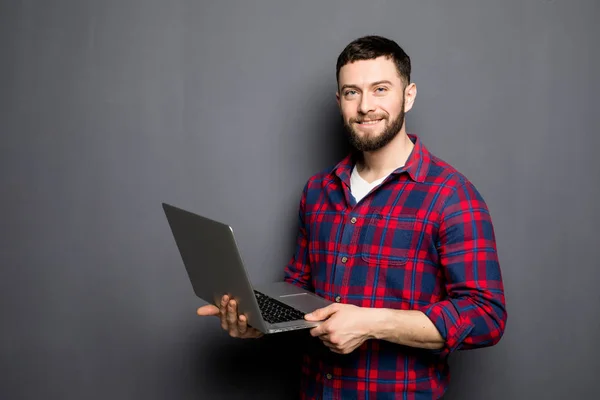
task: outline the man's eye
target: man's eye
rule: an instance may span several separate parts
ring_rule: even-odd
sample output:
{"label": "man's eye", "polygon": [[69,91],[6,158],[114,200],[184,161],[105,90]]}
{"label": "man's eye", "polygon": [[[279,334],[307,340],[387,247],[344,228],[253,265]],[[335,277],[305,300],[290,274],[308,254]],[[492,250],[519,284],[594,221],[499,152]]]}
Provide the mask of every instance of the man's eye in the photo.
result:
{"label": "man's eye", "polygon": [[353,95],[356,94],[356,91],[352,90],[349,90],[345,92],[345,96]]}
{"label": "man's eye", "polygon": [[377,89],[376,87],[376,91],[380,93],[387,91],[387,88],[382,87],[378,87]]}

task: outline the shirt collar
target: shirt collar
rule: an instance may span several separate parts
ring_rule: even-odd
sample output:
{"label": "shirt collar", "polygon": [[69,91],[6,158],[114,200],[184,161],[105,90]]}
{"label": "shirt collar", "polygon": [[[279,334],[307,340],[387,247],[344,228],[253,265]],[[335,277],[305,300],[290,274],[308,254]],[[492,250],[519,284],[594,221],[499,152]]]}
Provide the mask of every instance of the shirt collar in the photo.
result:
{"label": "shirt collar", "polygon": [[[407,173],[411,179],[417,182],[423,182],[427,175],[431,162],[431,154],[423,144],[418,136],[413,134],[408,134],[408,136],[414,144],[414,146],[404,166],[393,171],[390,175],[399,175],[403,173]],[[348,155],[334,167],[331,173],[339,177],[342,181],[349,185],[351,173],[357,159],[361,154],[358,152],[353,152]]]}

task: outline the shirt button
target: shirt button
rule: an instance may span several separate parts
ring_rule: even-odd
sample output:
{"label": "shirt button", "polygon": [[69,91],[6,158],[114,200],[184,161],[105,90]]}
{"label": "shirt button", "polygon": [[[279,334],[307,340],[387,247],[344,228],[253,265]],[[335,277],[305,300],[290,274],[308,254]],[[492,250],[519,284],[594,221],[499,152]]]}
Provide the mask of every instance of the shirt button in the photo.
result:
{"label": "shirt button", "polygon": [[354,224],[357,222],[357,218],[356,217],[352,217],[351,219],[351,223]]}
{"label": "shirt button", "polygon": [[332,374],[328,373],[327,372],[326,377],[329,381],[330,380],[332,379]]}
{"label": "shirt button", "polygon": [[335,297],[335,301],[339,303],[340,301],[341,303],[341,295],[340,297],[339,295]]}
{"label": "shirt button", "polygon": [[342,263],[346,263],[348,260],[349,259],[345,256],[341,258]]}

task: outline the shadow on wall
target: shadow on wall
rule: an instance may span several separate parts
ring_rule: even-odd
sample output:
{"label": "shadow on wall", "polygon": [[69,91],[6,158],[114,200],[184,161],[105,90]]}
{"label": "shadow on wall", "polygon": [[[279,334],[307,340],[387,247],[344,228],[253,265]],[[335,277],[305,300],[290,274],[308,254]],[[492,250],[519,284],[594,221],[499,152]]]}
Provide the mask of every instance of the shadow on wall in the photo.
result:
{"label": "shadow on wall", "polygon": [[314,141],[313,148],[319,160],[325,160],[328,166],[333,166],[349,154],[352,148],[348,140],[338,106],[334,99],[325,102],[320,112],[324,114],[322,119],[319,120],[319,126],[315,127],[313,131],[318,133],[313,139]]}
{"label": "shadow on wall", "polygon": [[300,386],[300,351],[306,342],[308,331],[301,331],[269,335],[257,340],[245,340],[229,338],[225,333],[208,341],[198,337],[193,345],[188,348],[191,354],[189,372],[194,394],[209,393],[217,398],[262,399],[297,398]]}
{"label": "shadow on wall", "polygon": [[347,140],[338,106],[335,99],[335,82],[331,83],[330,75],[320,74],[313,79],[308,79],[309,84],[302,82],[294,82],[286,90],[276,112],[280,113],[284,110],[282,122],[277,131],[271,133],[273,140],[278,142],[273,158],[281,180],[277,187],[279,200],[285,203],[285,214],[277,218],[277,229],[282,231],[281,241],[276,247],[283,255],[273,263],[282,266],[266,279],[282,280],[284,267],[294,253],[298,231],[298,207],[304,185],[311,176],[335,165],[351,151],[351,146]]}
{"label": "shadow on wall", "polygon": [[341,116],[339,113],[339,108],[335,102],[328,102],[325,107],[326,115],[321,128],[325,134],[319,138],[322,142],[320,149],[318,145],[315,145],[315,149],[322,152],[321,157],[327,160],[331,160],[333,165],[348,155],[352,148],[348,141],[347,137]]}
{"label": "shadow on wall", "polygon": [[[210,398],[245,399],[249,398],[264,399],[297,399],[299,391],[301,351],[312,339],[307,330],[270,335],[257,340],[243,340],[230,338],[221,330],[216,318],[194,327],[187,339],[180,343],[181,353],[175,355],[169,370],[177,389],[186,391],[185,398]],[[282,164],[283,176],[292,176],[301,179],[293,185],[304,185],[309,176],[334,165],[347,155],[351,148],[346,138],[335,96],[330,85],[304,85],[300,99],[296,96],[287,100],[287,110],[293,110],[286,119],[282,132],[273,132],[274,139],[281,140],[277,162]],[[284,258],[286,263],[294,248],[297,231],[297,209],[300,193],[297,187],[290,189],[290,215],[286,229],[289,233],[289,249]],[[277,276],[282,279],[284,264]]]}
{"label": "shadow on wall", "polygon": [[[300,125],[294,129],[304,138],[300,144],[306,155],[306,158],[297,161],[302,163],[302,168],[311,171],[311,175],[336,164],[351,151],[351,147],[347,139],[340,112],[335,97],[336,83],[332,82],[330,75],[321,75],[310,81],[317,83],[313,85],[304,85],[302,101],[298,101],[297,97],[289,99],[288,109],[296,110],[297,114],[293,118]],[[287,136],[297,133],[286,132]]]}

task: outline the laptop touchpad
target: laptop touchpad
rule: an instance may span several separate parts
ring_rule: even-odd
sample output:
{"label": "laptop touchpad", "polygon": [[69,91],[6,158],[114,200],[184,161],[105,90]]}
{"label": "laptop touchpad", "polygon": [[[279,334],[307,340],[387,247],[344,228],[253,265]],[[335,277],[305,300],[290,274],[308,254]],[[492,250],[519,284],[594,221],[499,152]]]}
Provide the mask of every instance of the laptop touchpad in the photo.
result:
{"label": "laptop touchpad", "polygon": [[306,293],[301,293],[297,294],[285,295],[279,297],[279,300],[287,304],[304,312],[311,312],[319,308],[327,306],[330,303],[325,300],[315,296],[310,295]]}

